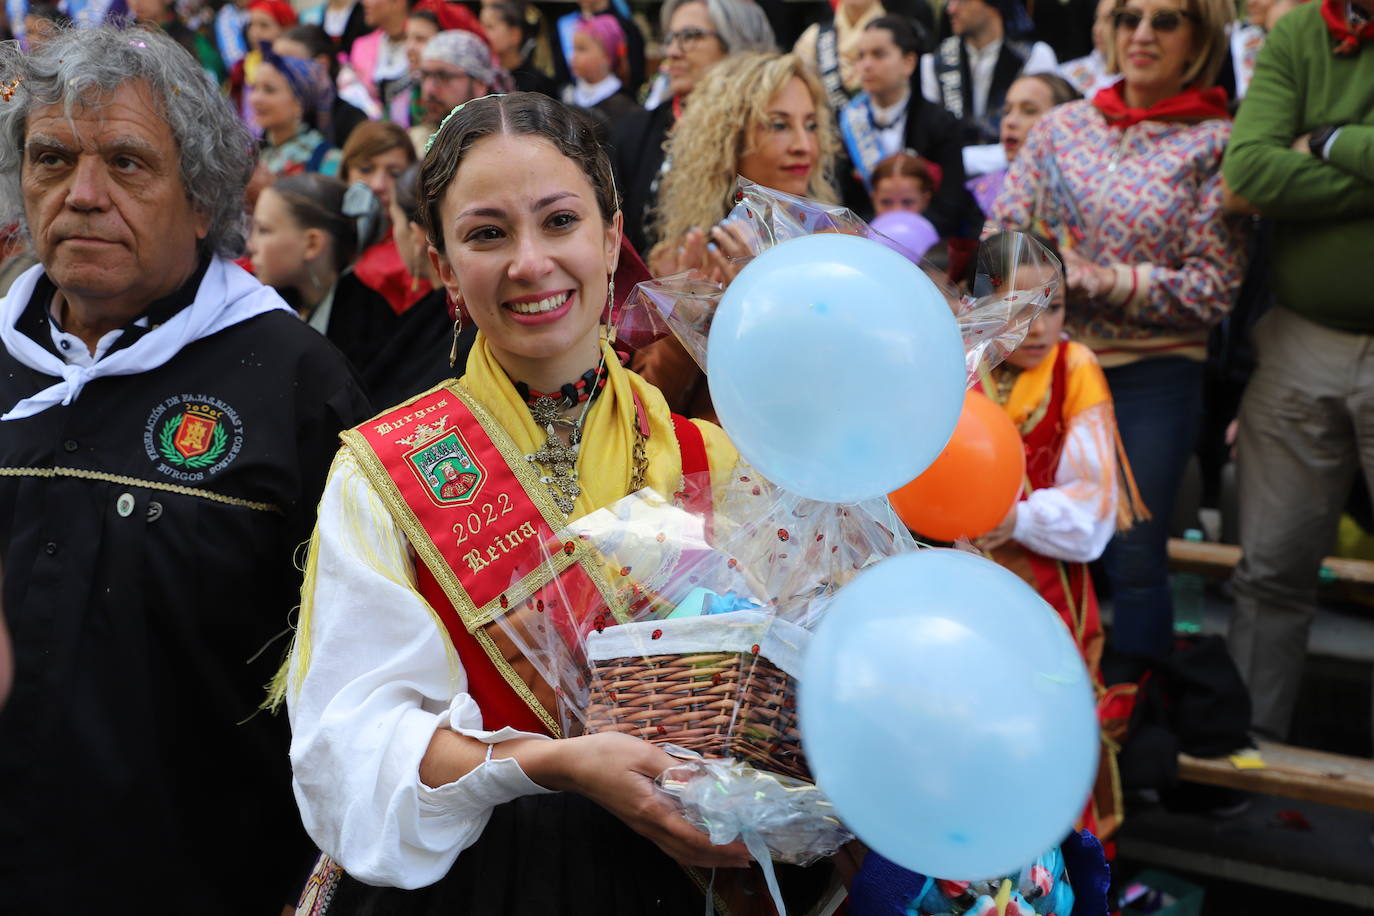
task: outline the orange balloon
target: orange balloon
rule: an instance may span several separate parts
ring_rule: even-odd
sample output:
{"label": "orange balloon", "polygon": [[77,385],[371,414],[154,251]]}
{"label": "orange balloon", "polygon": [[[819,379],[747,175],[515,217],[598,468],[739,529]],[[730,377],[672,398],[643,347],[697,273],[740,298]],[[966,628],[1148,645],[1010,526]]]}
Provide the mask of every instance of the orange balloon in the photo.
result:
{"label": "orange balloon", "polygon": [[1000,524],[1021,494],[1025,472],[1025,457],[1022,441],[1012,421],[1001,407],[978,391],[968,391],[960,418],[949,443],[929,468],[915,480],[890,495],[890,501],[901,520],[914,531],[933,540],[952,542],[961,537],[975,538],[989,532]]}

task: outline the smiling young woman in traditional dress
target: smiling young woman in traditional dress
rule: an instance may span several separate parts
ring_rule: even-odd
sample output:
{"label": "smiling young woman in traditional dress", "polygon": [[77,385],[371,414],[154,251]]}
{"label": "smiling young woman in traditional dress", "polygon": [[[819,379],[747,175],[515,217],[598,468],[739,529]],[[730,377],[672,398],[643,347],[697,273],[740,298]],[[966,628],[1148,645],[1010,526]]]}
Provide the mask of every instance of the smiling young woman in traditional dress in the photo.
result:
{"label": "smiling young woman in traditional dress", "polygon": [[[742,868],[750,859],[741,843],[715,847],[655,790],[652,779],[674,759],[646,741],[617,733],[561,737],[552,691],[491,620],[553,595],[535,582],[544,544],[566,523],[648,485],[665,494],[682,493],[695,471],[721,482],[738,458],[718,427],[673,416],[657,389],[621,367],[603,327],[621,246],[620,213],[607,157],[585,117],[540,94],[517,93],[473,101],[451,113],[422,165],[420,184],[431,258],[444,287],[480,330],[462,375],[344,434],[310,546],[298,637],[282,685],[292,720],[295,789],[307,830],[350,875],[336,887],[329,913],[353,912],[393,888],[424,888],[395,912],[495,912],[698,913],[706,878],[682,866]],[[596,578],[579,554],[560,577]]]}

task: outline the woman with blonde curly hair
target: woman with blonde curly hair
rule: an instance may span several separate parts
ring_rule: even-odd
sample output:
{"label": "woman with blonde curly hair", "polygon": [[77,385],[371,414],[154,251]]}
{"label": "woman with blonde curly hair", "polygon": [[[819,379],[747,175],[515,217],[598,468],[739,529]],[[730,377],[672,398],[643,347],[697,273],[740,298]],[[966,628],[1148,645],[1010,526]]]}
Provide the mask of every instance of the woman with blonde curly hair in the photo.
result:
{"label": "woman with blonde curly hair", "polygon": [[[711,235],[702,241],[722,245],[722,227],[711,228],[731,210],[737,175],[785,193],[827,201],[836,200],[831,180],[837,148],[832,117],[819,81],[794,54],[749,53],[732,56],[713,67],[694,92],[690,103],[669,137],[664,150],[673,164],[661,183],[657,209],[661,238],[649,256],[656,276],[706,264],[690,244],[694,230]],[[687,261],[678,253],[686,247]]]}
{"label": "woman with blonde curly hair", "polygon": [[[820,82],[794,54],[746,53],[734,55],[715,65],[693,92],[689,106],[673,128],[664,149],[671,166],[660,187],[656,221],[663,234],[650,253],[649,262],[655,277],[695,268],[703,270],[719,282],[728,282],[736,272],[728,259],[749,254],[743,241],[723,219],[732,207],[737,176],[788,194],[831,202],[837,199],[830,180],[838,147],[831,114]],[[633,368],[659,387],[675,411],[698,418],[714,418],[703,373],[674,337],[668,337],[638,352]]]}

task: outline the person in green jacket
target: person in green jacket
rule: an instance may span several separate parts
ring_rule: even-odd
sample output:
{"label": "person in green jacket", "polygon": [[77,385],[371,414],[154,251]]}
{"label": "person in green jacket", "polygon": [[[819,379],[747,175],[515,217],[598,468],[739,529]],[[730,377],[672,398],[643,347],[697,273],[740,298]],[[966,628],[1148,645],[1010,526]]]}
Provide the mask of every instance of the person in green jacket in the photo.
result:
{"label": "person in green jacket", "polygon": [[1240,411],[1237,455],[1243,556],[1235,577],[1236,599],[1228,643],[1253,697],[1252,728],[1257,736],[1282,741],[1287,736],[1302,674],[1322,557],[1330,550],[1356,471],[1374,481],[1374,288],[1367,269],[1374,252],[1374,0],[1319,0],[1296,7],[1275,25],[1260,54],[1249,90],[1237,115],[1223,166],[1230,208],[1266,216],[1274,225],[1272,280],[1275,305],[1255,326],[1258,367],[1246,390]]}

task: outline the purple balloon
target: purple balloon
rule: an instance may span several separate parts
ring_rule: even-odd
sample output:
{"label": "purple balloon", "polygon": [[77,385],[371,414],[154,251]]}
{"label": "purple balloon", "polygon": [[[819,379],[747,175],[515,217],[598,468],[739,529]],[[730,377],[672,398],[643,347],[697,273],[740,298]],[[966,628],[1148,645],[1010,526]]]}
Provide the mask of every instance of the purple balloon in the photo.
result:
{"label": "purple balloon", "polygon": [[902,210],[893,210],[876,217],[871,223],[872,237],[918,264],[923,255],[939,240],[939,235],[931,223],[922,215]]}

